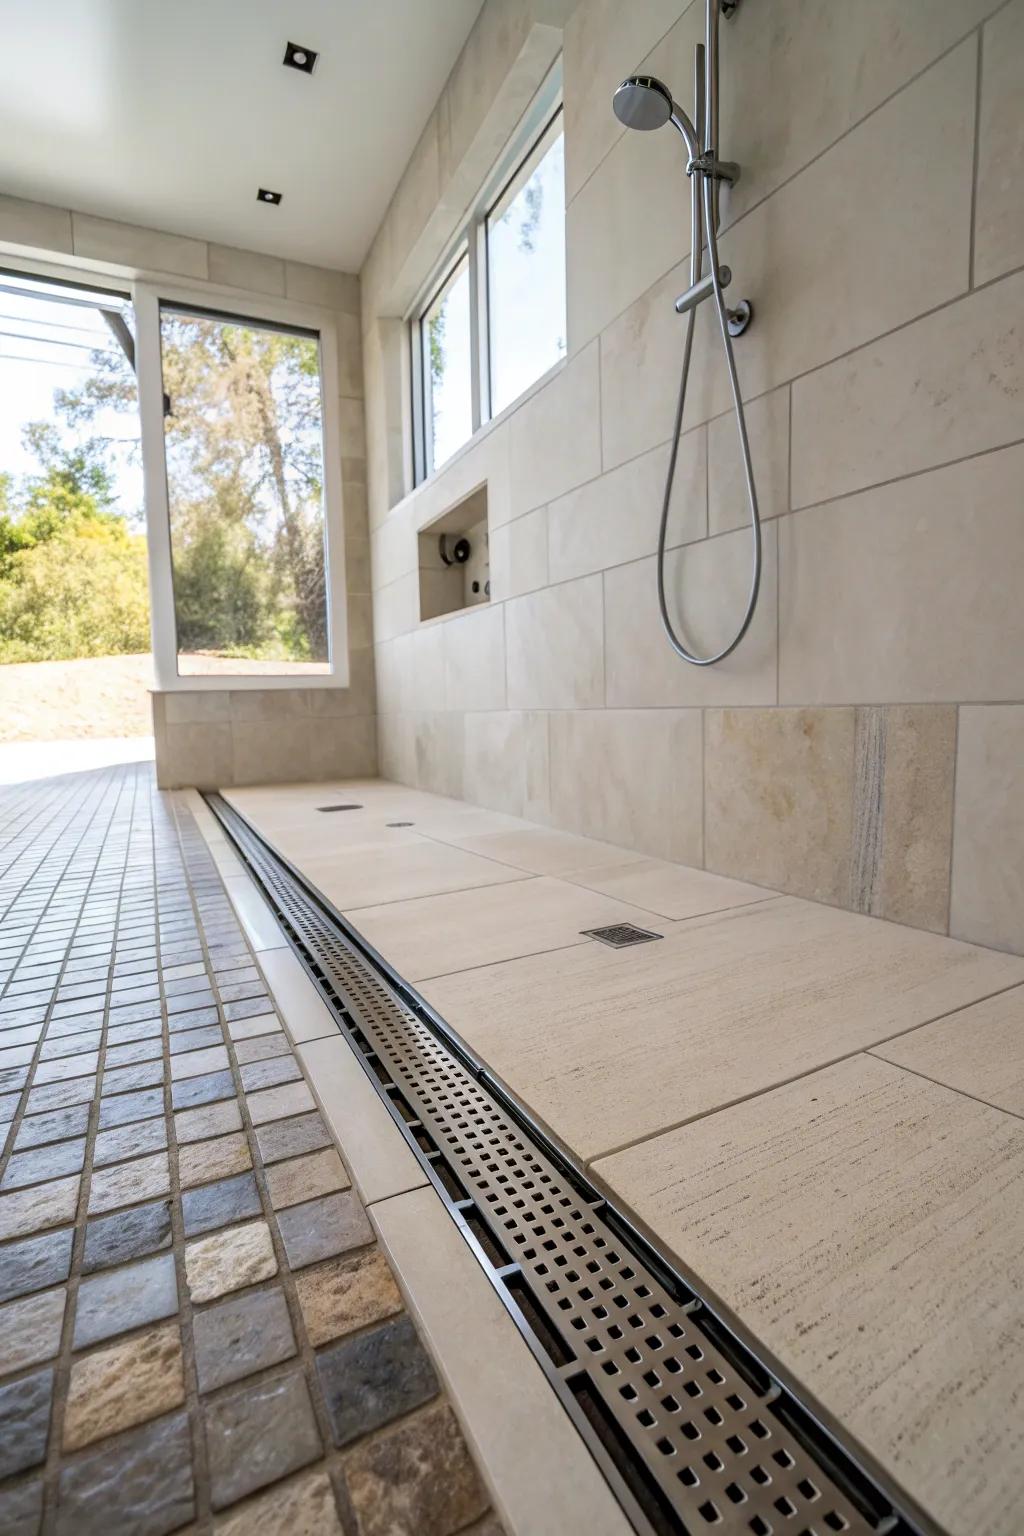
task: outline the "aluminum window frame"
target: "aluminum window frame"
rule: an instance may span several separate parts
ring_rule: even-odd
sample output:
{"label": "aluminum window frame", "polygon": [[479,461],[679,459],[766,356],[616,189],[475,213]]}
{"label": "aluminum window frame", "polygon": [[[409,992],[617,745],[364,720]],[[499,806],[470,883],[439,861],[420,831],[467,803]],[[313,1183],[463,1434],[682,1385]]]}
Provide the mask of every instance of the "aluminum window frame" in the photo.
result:
{"label": "aluminum window frame", "polygon": [[491,408],[491,357],[487,230],[490,215],[522,173],[559,118],[564,132],[564,109],[562,83],[562,59],[558,57],[486,182],[405,316],[409,345],[413,485],[420,485],[444,465],[434,466],[430,414],[430,397],[423,332],[426,315],[464,258],[469,266],[471,428],[466,444],[496,415],[511,409],[531,385],[496,413]]}

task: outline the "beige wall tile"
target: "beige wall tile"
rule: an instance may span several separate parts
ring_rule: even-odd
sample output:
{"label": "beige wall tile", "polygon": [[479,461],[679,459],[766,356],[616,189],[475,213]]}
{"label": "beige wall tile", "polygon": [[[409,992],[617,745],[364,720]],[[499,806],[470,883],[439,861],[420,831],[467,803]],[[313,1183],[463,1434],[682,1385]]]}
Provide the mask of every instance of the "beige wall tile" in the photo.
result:
{"label": "beige wall tile", "polygon": [[342,396],[362,398],[364,392],[362,358],[362,333],[358,316],[340,313],[336,317],[336,327],[338,354],[339,388]]}
{"label": "beige wall tile", "polygon": [[[1024,1385],[1024,1352],[1014,1326],[1022,1281],[1022,1222],[1017,1190],[1024,1168],[1024,1128],[1018,1120],[881,1062],[860,1056],[601,1163],[600,1174],[752,1331],[946,1529],[978,1536],[1003,1536],[1007,1511],[1024,1502],[1019,1420],[992,1407],[1016,1401]],[[1002,1340],[997,1349],[979,1347],[979,1338]]]}
{"label": "beige wall tile", "polygon": [[679,262],[669,273],[631,303],[630,307],[603,331],[600,339],[601,407],[603,465],[606,470],[668,441],[672,434],[684,340],[684,324],[673,312],[674,299],[689,286],[689,263]]}
{"label": "beige wall tile", "polygon": [[339,718],[318,718],[309,722],[309,765],[306,777],[316,781],[329,777],[373,777],[378,769],[375,714],[361,716],[355,715]]}
{"label": "beige wall tile", "polygon": [[845,904],[849,890],[855,726],[853,708],[806,710],[725,709],[707,711],[705,728],[706,864],[711,870],[832,903]]}
{"label": "beige wall tile", "polygon": [[346,600],[346,623],[348,644],[351,650],[367,648],[373,643],[373,608],[371,594],[349,591]]}
{"label": "beige wall tile", "polygon": [[489,542],[491,592],[492,599],[497,600],[520,595],[548,585],[548,508],[540,508],[493,530]]}
{"label": "beige wall tile", "polygon": [[[758,606],[749,633],[731,657],[713,667],[692,667],[674,653],[662,629],[658,607],[655,556],[605,574],[606,646],[606,703],[617,708],[724,703],[773,704],[776,696],[776,577],[775,525],[768,524],[763,534],[763,574]],[[752,551],[749,532],[740,531],[669,552],[666,564],[666,592],[676,630],[697,650],[707,655],[728,641],[740,626],[750,587]]]}
{"label": "beige wall tile", "polygon": [[340,437],[342,454],[346,460],[358,460],[365,459],[366,451],[366,441],[364,407],[361,399],[342,396],[339,401],[339,417]]}
{"label": "beige wall tile", "polygon": [[509,440],[510,507],[512,516],[533,509],[599,473],[601,467],[598,350],[594,344],[566,363],[541,390],[526,401],[511,418]]}
{"label": "beige wall tile", "polygon": [[[668,463],[668,445],[652,450],[604,474],[553,502],[548,510],[550,580],[560,581],[613,567],[652,553],[656,549]],[[703,427],[682,436],[675,473],[667,539],[668,548],[704,537],[707,531],[707,446]]]}
{"label": "beige wall tile", "polygon": [[281,724],[273,725],[266,719],[234,720],[231,728],[232,782],[236,784],[287,782],[310,778],[310,747],[311,731],[308,717],[290,716],[269,717]]}
{"label": "beige wall tile", "polygon": [[987,455],[794,515],[781,524],[780,697],[784,703],[1016,699],[1021,697],[1024,612],[1019,596],[1024,559],[1024,522],[1020,515],[1020,488],[1024,474],[1024,447]]}
{"label": "beige wall tile", "polygon": [[1024,818],[1021,807],[1021,767],[1024,762],[1024,707],[964,706],[960,711],[957,763],[950,932],[974,941],[1024,953]]}
{"label": "beige wall tile", "polygon": [[99,218],[75,212],[72,216],[74,254],[85,258],[205,280],[208,276],[206,242]]}
{"label": "beige wall tile", "polygon": [[72,214],[67,210],[0,194],[0,240],[50,251],[68,253],[72,252]]}
{"label": "beige wall tile", "polygon": [[1019,344],[1024,310],[1024,274],[1017,274],[967,297],[793,384],[793,506],[802,506],[1024,439],[1024,348]]}
{"label": "beige wall tile", "polygon": [[158,783],[165,788],[187,785],[202,788],[215,788],[234,783],[233,749],[230,724],[192,722],[178,725],[169,724],[164,728],[165,756],[157,761]]}
{"label": "beige wall tile", "polygon": [[703,763],[701,711],[647,710],[602,710],[552,714],[551,721],[551,812],[555,825],[643,852],[696,864],[702,863]]}
{"label": "beige wall tile", "polygon": [[848,905],[859,911],[943,933],[948,926],[953,793],[957,724],[955,706],[902,706],[858,708],[856,718],[851,883]]}
{"label": "beige wall tile", "polygon": [[360,314],[360,285],[358,276],[292,261],[285,261],[285,282],[286,296],[290,299],[317,306],[331,308],[357,316]]}
{"label": "beige wall tile", "polygon": [[166,723],[172,725],[191,723],[214,723],[230,721],[231,715],[231,693],[226,690],[211,690],[199,692],[175,691],[154,693],[153,697],[160,700]]}
{"label": "beige wall tile", "polygon": [[208,249],[209,281],[256,292],[281,297],[285,295],[285,263],[282,259],[246,250],[211,244]]}
{"label": "beige wall tile", "polygon": [[416,572],[411,571],[405,575],[375,591],[372,604],[372,617],[374,641],[387,640],[406,633],[418,624],[420,603],[419,580]]}
{"label": "beige wall tile", "polygon": [[442,626],[446,707],[450,710],[490,710],[502,708],[505,703],[505,652],[504,615],[501,606],[481,605],[477,611],[446,621]]}
{"label": "beige wall tile", "polygon": [[514,815],[545,821],[549,815],[548,714],[541,712],[504,710],[494,712],[466,714],[464,726],[463,794],[469,801]]}
{"label": "beige wall tile", "polygon": [[602,578],[598,574],[514,599],[505,604],[509,707],[516,709],[596,708],[604,702],[604,679]]}
{"label": "beige wall tile", "polygon": [[[789,387],[784,386],[745,404],[744,410],[760,517],[764,521],[785,513],[789,508]],[[714,419],[707,427],[709,531],[713,534],[750,525],[749,501],[735,414],[730,410],[726,415]]]}
{"label": "beige wall tile", "polygon": [[462,714],[451,712],[417,712],[412,717],[415,772],[414,783],[433,793],[457,797],[462,795],[462,771],[464,755],[464,718]]}
{"label": "beige wall tile", "polygon": [[1020,74],[1024,51],[1024,2],[1016,0],[989,20],[983,31],[982,86],[979,127],[978,172],[975,217],[974,278],[980,284],[1024,264],[1024,134],[1021,130]]}
{"label": "beige wall tile", "polygon": [[686,0],[638,0],[623,6],[619,0],[583,0],[570,14],[564,31],[564,101],[566,144],[566,201],[570,202],[624,132],[611,108],[612,93],[623,78],[637,68],[655,45],[676,22]]}

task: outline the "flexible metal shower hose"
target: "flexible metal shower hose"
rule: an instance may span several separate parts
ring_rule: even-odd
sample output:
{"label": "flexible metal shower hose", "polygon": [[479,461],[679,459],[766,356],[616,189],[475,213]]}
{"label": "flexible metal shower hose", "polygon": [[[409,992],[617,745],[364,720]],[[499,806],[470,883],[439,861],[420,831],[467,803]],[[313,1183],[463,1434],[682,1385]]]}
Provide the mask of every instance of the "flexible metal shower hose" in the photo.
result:
{"label": "flexible metal shower hose", "polygon": [[[713,655],[701,657],[688,650],[677,634],[668,611],[665,586],[665,560],[668,523],[691,359],[696,309],[690,309],[688,314],[681,375],[659,532],[657,566],[659,608],[664,629],[675,652],[688,663],[697,666],[710,666],[728,657],[740,643],[749,629],[757,605],[762,569],[761,525],[743,405],[741,398],[723,289],[721,284],[711,178],[698,172],[702,176],[703,202],[714,295],[725,352],[746,480],[753,545],[752,579],[745,613],[734,639]],[[700,278],[701,259],[699,251],[693,266],[693,282]]]}

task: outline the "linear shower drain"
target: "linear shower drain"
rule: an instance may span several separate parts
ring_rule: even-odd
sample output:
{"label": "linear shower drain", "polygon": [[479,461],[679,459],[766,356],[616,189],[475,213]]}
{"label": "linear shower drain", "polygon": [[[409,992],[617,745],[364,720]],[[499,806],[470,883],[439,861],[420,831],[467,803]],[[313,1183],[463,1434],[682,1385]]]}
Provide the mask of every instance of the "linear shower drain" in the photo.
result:
{"label": "linear shower drain", "polygon": [[629,923],[622,923],[581,931],[582,935],[592,937],[605,944],[615,948],[623,948],[660,939],[664,936]]}
{"label": "linear shower drain", "polygon": [[427,1005],[366,946],[358,934],[219,795],[207,802],[234,842],[308,971],[339,1018],[343,1033],[602,1470],[636,1532],[644,1536],[917,1536],[934,1528],[847,1448],[698,1293],[684,1282],[506,1096]]}

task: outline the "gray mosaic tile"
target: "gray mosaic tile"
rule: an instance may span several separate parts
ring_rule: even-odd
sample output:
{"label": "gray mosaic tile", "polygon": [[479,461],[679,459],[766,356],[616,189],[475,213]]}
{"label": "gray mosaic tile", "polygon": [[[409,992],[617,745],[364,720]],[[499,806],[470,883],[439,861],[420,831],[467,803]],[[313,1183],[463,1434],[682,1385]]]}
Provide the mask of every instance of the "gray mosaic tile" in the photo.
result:
{"label": "gray mosaic tile", "polygon": [[71,1246],[73,1233],[71,1227],[64,1227],[58,1232],[47,1232],[43,1235],[0,1247],[0,1301],[8,1301],[14,1296],[24,1296],[32,1290],[44,1290],[49,1286],[56,1286],[66,1279],[71,1268]]}
{"label": "gray mosaic tile", "polygon": [[153,1035],[121,1044],[108,1044],[103,1063],[108,1070],[159,1059],[162,1054],[163,1047],[159,1032]]}
{"label": "gray mosaic tile", "polygon": [[44,1113],[54,1109],[89,1102],[96,1096],[96,1076],[92,1075],[64,1083],[31,1088],[26,1101],[26,1114]]}
{"label": "gray mosaic tile", "polygon": [[174,1110],[186,1109],[221,1099],[235,1096],[235,1084],[230,1070],[224,1070],[205,1075],[174,1082],[171,1089],[172,1105]]}
{"label": "gray mosaic tile", "polygon": [[220,1510],[311,1462],[321,1454],[322,1446],[305,1380],[297,1371],[206,1403],[204,1411],[213,1507]]}
{"label": "gray mosaic tile", "polygon": [[72,1106],[36,1116],[27,1116],[22,1122],[15,1144],[15,1150],[19,1151],[72,1137],[84,1135],[88,1125],[89,1104]]}
{"label": "gray mosaic tile", "polygon": [[265,991],[242,1002],[226,1003],[223,1010],[226,1018],[231,1021],[239,1020],[267,1013],[273,1011],[273,1004],[271,999]]}
{"label": "gray mosaic tile", "polygon": [[215,1024],[219,1023],[219,1016],[218,1009],[214,1006],[207,1006],[176,1013],[168,1018],[168,1029],[172,1034],[184,1030]]}
{"label": "gray mosaic tile", "polygon": [[434,1398],[440,1390],[436,1374],[407,1314],[394,1320],[321,1350],[316,1357],[316,1368],[335,1445],[341,1447]]}
{"label": "gray mosaic tile", "polygon": [[286,1299],[278,1288],[233,1297],[196,1313],[193,1322],[199,1392],[209,1392],[291,1357],[297,1352]]}
{"label": "gray mosaic tile", "polygon": [[101,1130],[162,1114],[164,1106],[163,1089],[155,1088],[138,1092],[123,1094],[101,1099],[98,1125]]}
{"label": "gray mosaic tile", "polygon": [[44,1145],[11,1156],[5,1173],[0,1185],[0,1189],[6,1190],[28,1186],[81,1171],[84,1162],[85,1138],[77,1138],[72,1140]]}
{"label": "gray mosaic tile", "polygon": [[245,1065],[240,1068],[240,1075],[243,1087],[247,1092],[301,1079],[302,1073],[292,1056],[280,1056],[268,1060]]}
{"label": "gray mosaic tile", "polygon": [[234,1041],[234,1051],[239,1064],[248,1064],[291,1053],[291,1048],[284,1032],[279,1029],[271,1033],[263,1034],[253,1038]]}
{"label": "gray mosaic tile", "polygon": [[97,1273],[82,1280],[78,1293],[73,1343],[76,1350],[151,1322],[173,1315],[179,1306],[173,1253],[166,1253],[122,1268]]}
{"label": "gray mosaic tile", "polygon": [[109,1095],[130,1092],[155,1086],[164,1082],[164,1064],[162,1060],[153,1060],[104,1072],[102,1080],[102,1094]]}
{"label": "gray mosaic tile", "polygon": [[0,1388],[0,1478],[10,1476],[42,1463],[46,1453],[53,1385],[53,1369],[48,1367]]}
{"label": "gray mosaic tile", "polygon": [[42,1480],[39,1476],[0,1486],[0,1536],[38,1536],[42,1515]]}
{"label": "gray mosaic tile", "polygon": [[294,1270],[373,1241],[373,1233],[363,1208],[353,1191],[346,1191],[294,1206],[277,1213],[277,1219],[290,1267]]}
{"label": "gray mosaic tile", "polygon": [[171,1241],[171,1217],[169,1201],[163,1200],[135,1207],[128,1210],[90,1220],[87,1224],[82,1273],[88,1273],[149,1254],[169,1246]]}
{"label": "gray mosaic tile", "polygon": [[332,1137],[318,1112],[313,1112],[288,1119],[269,1123],[255,1128],[260,1155],[265,1165],[332,1145]]}
{"label": "gray mosaic tile", "polygon": [[193,1520],[195,1508],[190,1436],[187,1415],[179,1411],[70,1462],[61,1470],[56,1528],[57,1536],[164,1536]]}
{"label": "gray mosaic tile", "polygon": [[245,1173],[184,1192],[181,1199],[185,1235],[191,1238],[263,1212],[253,1173]]}
{"label": "gray mosaic tile", "polygon": [[171,1056],[205,1047],[223,1044],[223,1035],[220,1026],[216,1025],[176,1032],[169,1037],[169,1048]]}
{"label": "gray mosaic tile", "polygon": [[98,1133],[94,1145],[93,1166],[99,1168],[135,1157],[165,1149],[167,1145],[167,1131],[164,1119],[160,1117],[116,1127]]}

